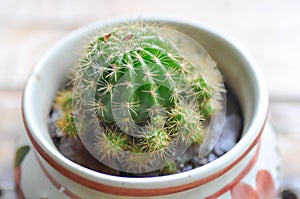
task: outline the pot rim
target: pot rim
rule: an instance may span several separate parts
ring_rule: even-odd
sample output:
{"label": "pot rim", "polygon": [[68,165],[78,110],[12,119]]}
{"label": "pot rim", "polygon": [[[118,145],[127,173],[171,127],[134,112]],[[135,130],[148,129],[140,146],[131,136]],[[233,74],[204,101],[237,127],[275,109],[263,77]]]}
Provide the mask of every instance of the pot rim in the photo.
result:
{"label": "pot rim", "polygon": [[226,43],[240,53],[243,58],[251,67],[247,67],[247,71],[253,78],[253,85],[256,90],[255,98],[258,104],[253,111],[253,117],[249,126],[240,140],[232,149],[222,156],[215,160],[201,167],[185,172],[166,176],[139,178],[133,178],[113,176],[97,172],[83,167],[71,161],[65,157],[44,138],[40,136],[37,128],[33,119],[33,113],[29,104],[30,98],[34,96],[34,91],[33,72],[30,76],[23,91],[22,102],[22,115],[25,128],[28,135],[38,154],[42,156],[50,165],[67,177],[75,178],[79,177],[88,180],[89,182],[119,189],[122,187],[131,188],[135,188],[139,190],[143,188],[147,190],[151,189],[163,189],[171,186],[177,188],[183,184],[190,185],[184,189],[189,189],[204,184],[225,173],[236,165],[240,161],[255,147],[259,140],[267,120],[268,114],[268,96],[263,84],[256,65],[245,50],[238,44],[227,36],[211,28],[193,21],[171,17],[135,17],[115,18],[108,20],[96,22],[82,27],[72,32],[57,43],[45,54],[36,66],[34,71],[42,70],[44,60],[50,55],[52,51],[56,51],[61,46],[70,39],[93,27],[105,26],[109,24],[123,23],[129,21],[142,20],[167,23],[188,25],[209,33]]}

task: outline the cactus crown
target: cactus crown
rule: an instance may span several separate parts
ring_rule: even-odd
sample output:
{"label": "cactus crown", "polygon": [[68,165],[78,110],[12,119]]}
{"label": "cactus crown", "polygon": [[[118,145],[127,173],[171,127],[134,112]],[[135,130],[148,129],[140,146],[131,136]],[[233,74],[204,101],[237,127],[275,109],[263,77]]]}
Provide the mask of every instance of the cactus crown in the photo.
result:
{"label": "cactus crown", "polygon": [[[141,171],[146,171],[146,165],[158,165],[152,161],[161,157],[160,161],[177,153],[173,151],[179,144],[188,145],[194,143],[201,144],[205,134],[205,124],[219,107],[217,102],[222,90],[222,77],[215,75],[216,65],[204,67],[205,71],[201,70],[180,53],[179,46],[158,32],[156,28],[133,24],[119,26],[108,33],[100,33],[88,46],[79,66],[75,69],[73,81],[73,103],[75,120],[65,116],[64,121],[56,122],[62,130],[66,130],[65,134],[70,135],[70,127],[63,127],[63,123],[71,125],[75,123],[81,124],[79,133],[74,129],[74,135],[82,136],[87,133],[83,131],[93,131],[95,135],[90,142],[99,160],[117,160],[126,166],[130,165]],[[99,128],[95,130],[82,130],[82,118],[94,118]],[[140,154],[147,154],[150,159],[144,156],[136,156]],[[86,119],[87,124],[90,119]]]}

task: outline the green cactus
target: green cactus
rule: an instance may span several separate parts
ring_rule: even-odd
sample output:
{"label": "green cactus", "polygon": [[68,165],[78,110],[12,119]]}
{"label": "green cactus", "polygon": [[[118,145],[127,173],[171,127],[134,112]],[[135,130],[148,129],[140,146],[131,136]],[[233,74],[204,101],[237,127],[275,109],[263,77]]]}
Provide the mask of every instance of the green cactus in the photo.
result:
{"label": "green cactus", "polygon": [[[168,154],[173,147],[179,142],[187,144],[196,143],[200,145],[205,135],[205,124],[218,108],[214,103],[222,91],[221,85],[222,79],[215,79],[213,83],[207,80],[212,78],[204,76],[202,71],[187,60],[184,56],[179,53],[178,46],[157,32],[156,28],[133,24],[117,26],[108,34],[100,34],[89,44],[79,65],[74,71],[72,99],[74,105],[85,114],[96,118],[102,126],[103,134],[98,135],[94,145],[101,159],[122,159],[122,151],[137,154],[149,153],[149,157],[162,157]],[[65,91],[66,95],[61,93],[56,98],[65,113],[56,124],[67,135],[75,135],[74,121],[68,104],[70,100],[61,96],[70,96],[70,91]]]}
{"label": "green cactus", "polygon": [[77,131],[72,113],[72,98],[73,96],[72,91],[68,90],[64,90],[57,93],[54,100],[54,106],[56,109],[61,111],[61,117],[56,120],[55,124],[58,129],[62,132],[64,136],[76,138],[77,136]]}

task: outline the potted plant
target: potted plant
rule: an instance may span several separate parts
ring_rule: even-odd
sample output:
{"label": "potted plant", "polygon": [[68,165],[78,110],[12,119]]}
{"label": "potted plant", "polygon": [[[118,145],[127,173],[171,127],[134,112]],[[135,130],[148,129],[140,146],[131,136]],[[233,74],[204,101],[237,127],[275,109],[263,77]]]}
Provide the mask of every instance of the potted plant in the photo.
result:
{"label": "potted plant", "polygon": [[[257,74],[254,64],[237,45],[225,37],[205,27],[184,21],[156,18],[130,19],[96,23],[80,29],[72,33],[53,47],[37,65],[26,86],[23,98],[23,118],[30,144],[36,151],[35,155],[30,151],[28,156],[19,167],[23,166],[24,181],[29,181],[30,169],[35,168],[35,187],[19,181],[17,190],[23,190],[24,197],[35,198],[40,197],[57,198],[61,197],[82,198],[215,198],[248,198],[274,198],[276,193],[278,163],[273,132],[267,123],[268,103],[267,95]],[[199,163],[218,141],[219,134],[223,131],[223,123],[230,121],[226,114],[226,105],[235,99],[231,97],[225,102],[225,89],[235,93],[239,102],[230,106],[241,106],[243,128],[240,132],[241,138],[232,149],[221,154],[214,160],[202,166]],[[180,165],[187,156],[199,164],[192,169],[179,169]],[[271,157],[274,165],[264,161]],[[41,184],[39,179],[45,178],[47,180]],[[226,85],[221,82],[224,76]],[[70,78],[71,67],[74,72]],[[218,63],[219,73],[215,63]]]}

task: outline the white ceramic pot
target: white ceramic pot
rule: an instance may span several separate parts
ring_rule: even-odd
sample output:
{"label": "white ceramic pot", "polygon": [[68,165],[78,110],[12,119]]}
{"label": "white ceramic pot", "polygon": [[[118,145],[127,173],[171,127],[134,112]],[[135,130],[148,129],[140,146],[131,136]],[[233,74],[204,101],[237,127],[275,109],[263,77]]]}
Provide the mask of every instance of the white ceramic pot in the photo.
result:
{"label": "white ceramic pot", "polygon": [[46,53],[36,66],[28,81],[24,91],[22,107],[24,124],[29,139],[20,140],[20,146],[30,146],[21,148],[18,152],[19,163],[16,167],[16,185],[18,194],[20,198],[24,197],[29,199],[42,198],[56,199],[61,198],[101,198],[110,199],[141,198],[166,198],[175,199],[224,198],[245,199],[249,198],[270,199],[275,197],[278,184],[278,170],[279,164],[274,133],[268,122],[268,97],[257,71],[255,64],[238,45],[223,35],[207,27],[191,22],[162,18],[146,18],[153,23],[163,23],[189,36],[200,43],[204,47],[217,63],[227,82],[237,95],[241,105],[243,114],[243,135],[240,141],[226,154],[214,161],[199,168],[178,174],[160,177],[136,178],[117,177],[104,174],[93,171],[76,164],[64,157],[57,149],[53,143],[48,130],[48,118],[53,99],[57,91],[63,84],[71,66],[77,61],[78,55],[75,50],[80,48],[88,34],[100,29],[109,24],[122,23],[132,19],[125,19],[94,23],[74,31],[56,44]]}

